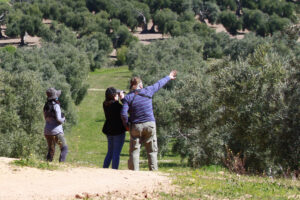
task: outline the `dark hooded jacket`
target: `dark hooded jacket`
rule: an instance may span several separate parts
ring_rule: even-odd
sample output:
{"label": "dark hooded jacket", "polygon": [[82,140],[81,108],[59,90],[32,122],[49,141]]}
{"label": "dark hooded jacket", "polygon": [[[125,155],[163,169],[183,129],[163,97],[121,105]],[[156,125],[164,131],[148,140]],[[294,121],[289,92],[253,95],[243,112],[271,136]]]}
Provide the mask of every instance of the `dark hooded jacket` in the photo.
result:
{"label": "dark hooded jacket", "polygon": [[120,113],[122,108],[122,105],[117,101],[114,101],[110,102],[105,102],[103,103],[103,107],[105,114],[106,119],[103,127],[102,132],[107,135],[118,135],[123,134],[125,133],[125,129],[123,125]]}

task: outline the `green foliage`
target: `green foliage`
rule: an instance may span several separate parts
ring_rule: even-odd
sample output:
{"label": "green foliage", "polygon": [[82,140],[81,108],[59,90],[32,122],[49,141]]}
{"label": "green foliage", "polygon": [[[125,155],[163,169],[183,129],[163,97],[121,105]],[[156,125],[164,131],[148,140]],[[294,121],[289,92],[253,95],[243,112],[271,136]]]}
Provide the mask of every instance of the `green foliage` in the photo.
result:
{"label": "green foliage", "polygon": [[280,30],[280,31],[284,29],[287,25],[288,27],[290,23],[290,20],[286,18],[281,18],[277,15],[275,14],[271,16],[270,15],[269,24],[269,29],[271,34],[272,34],[276,31]]}
{"label": "green foliage", "polygon": [[209,23],[213,24],[217,21],[219,13],[220,13],[220,9],[219,8],[215,3],[211,2],[206,2],[199,0],[193,0],[192,6],[193,10],[196,15],[199,15],[199,20],[204,23],[206,18],[209,22]]}
{"label": "green foliage", "polygon": [[31,71],[14,74],[0,70],[0,84],[1,88],[0,95],[0,111],[1,115],[0,124],[0,155],[11,157],[25,157],[33,153],[40,153],[46,151],[42,146],[44,142],[40,136],[42,132],[42,121],[39,119],[43,118],[41,108],[43,105],[43,97],[44,92],[41,85],[39,74]]}
{"label": "green foliage", "polygon": [[264,12],[269,14],[270,15],[276,14],[284,18],[289,18],[289,19],[294,21],[296,20],[295,11],[295,6],[293,3],[284,1],[276,0],[265,0],[263,1],[259,1],[259,8]]}
{"label": "green foliage", "polygon": [[164,8],[168,8],[171,4],[171,0],[141,0],[148,5],[149,5],[151,15],[152,14],[153,14],[157,11]]}
{"label": "green foliage", "polygon": [[[269,31],[267,26],[268,20],[268,16],[269,15],[265,14],[259,10],[252,10],[244,9],[243,12],[244,12],[243,19],[243,29],[247,29],[252,31],[256,31],[258,30],[260,34],[259,35],[265,36]],[[264,30],[266,31],[263,31]]]}
{"label": "green foliage", "polygon": [[128,50],[127,46],[122,46],[121,48],[117,49],[117,60],[116,64],[120,66],[121,65],[127,64],[126,63],[126,57]]}
{"label": "green foliage", "polygon": [[[76,44],[76,34],[73,32],[68,28],[65,25],[56,23],[57,22],[53,22],[50,27],[50,28],[44,26],[44,27],[40,33],[43,39],[47,42],[52,42],[56,44],[67,43],[74,45]],[[51,31],[48,31],[49,30]],[[43,34],[44,33],[46,34]]]}
{"label": "green foliage", "polygon": [[108,11],[109,14],[113,14],[115,11],[116,13],[116,11],[113,5],[112,1],[106,0],[87,0],[86,2],[87,8],[91,11],[99,12],[99,11],[103,10]]}
{"label": "green foliage", "polygon": [[13,37],[18,36],[22,37],[21,38],[21,45],[25,45],[24,38],[26,33],[27,33],[32,36],[34,36],[38,34],[42,23],[42,18],[41,20],[42,15],[39,9],[36,5],[27,3],[16,3],[15,6],[15,10],[10,11],[7,17],[7,24],[6,35]]}
{"label": "green foliage", "polygon": [[158,28],[158,30],[164,34],[168,33],[169,31],[169,24],[177,20],[177,16],[178,17],[176,13],[171,11],[170,9],[165,9],[157,11],[153,19],[154,24],[156,24]]}
{"label": "green foliage", "polygon": [[166,193],[160,193],[162,199],[178,200],[182,199],[186,200],[191,199],[258,199],[264,200],[275,199],[297,199],[299,195],[298,196],[299,181],[288,179],[276,179],[267,177],[251,176],[243,176],[236,174],[229,173],[226,169],[215,166],[206,166],[196,170],[186,169],[186,168],[174,170],[171,172],[167,171],[173,179],[173,183],[177,187],[176,192]]}
{"label": "green foliage", "polygon": [[258,38],[250,34],[242,40],[225,41],[222,45],[223,36],[215,37],[216,44],[220,45],[216,50],[225,48],[227,53],[234,59],[240,59],[236,62],[226,59],[211,65],[204,63],[201,57],[203,46],[206,53],[210,53],[209,42],[203,43],[195,36],[180,37],[146,46],[137,45],[129,49],[127,61],[134,75],[139,75],[146,85],[153,83],[173,69],[178,69],[178,78],[170,83],[156,95],[153,101],[158,128],[158,139],[162,154],[167,151],[166,144],[175,140],[173,151],[180,154],[183,158],[187,157],[190,165],[195,166],[222,163],[226,155],[226,145],[232,150],[234,155],[238,155],[245,160],[245,169],[253,172],[257,170],[261,172],[269,170],[271,174],[282,173],[288,169],[297,170],[299,166],[299,137],[296,119],[299,115],[298,104],[294,102],[298,95],[297,91],[299,67],[298,60],[299,44],[293,43],[295,47],[290,50],[290,55],[280,54],[283,45],[287,46],[293,42],[286,38],[283,44],[270,43],[262,38]]}
{"label": "green foliage", "polygon": [[237,60],[240,58],[246,58],[249,54],[253,53],[256,47],[260,44],[262,44],[266,42],[260,37],[256,37],[255,34],[251,33],[249,33],[242,39],[241,40],[235,39],[228,43],[228,45],[226,45],[224,49],[224,53],[225,55],[229,55],[232,60]]}
{"label": "green foliage", "polygon": [[57,164],[52,163],[39,160],[36,157],[32,155],[29,156],[31,157],[25,158],[21,158],[23,159],[13,161],[12,164],[17,166],[26,167],[32,167],[45,170],[56,170],[60,168],[61,167]]}
{"label": "green foliage", "polygon": [[203,57],[204,59],[211,58],[222,58],[223,56],[225,47],[230,46],[228,45],[232,43],[232,40],[231,42],[227,33],[221,32],[222,33],[212,34],[205,40],[205,42],[203,52]]}
{"label": "green foliage", "polygon": [[234,35],[237,34],[237,30],[240,30],[242,27],[242,22],[235,14],[230,11],[224,11],[220,13],[218,20],[219,23],[222,23],[228,32]]}
{"label": "green foliage", "polygon": [[1,48],[2,51],[6,51],[10,53],[15,53],[16,49],[17,48],[11,45],[6,45],[6,46]]}
{"label": "green foliage", "polygon": [[236,10],[237,8],[236,1],[234,0],[217,0],[217,4],[218,4],[221,10],[227,10],[229,8],[232,10]]}
{"label": "green foliage", "polygon": [[60,98],[62,108],[67,118],[66,130],[76,122],[76,115],[74,111],[74,103],[79,104],[87,92],[87,86],[85,80],[89,71],[89,62],[87,56],[70,44],[66,43],[59,44],[61,45],[48,44],[38,49],[19,49],[13,53],[5,51],[0,51],[1,57],[0,68],[4,70],[1,71],[1,88],[5,88],[1,92],[0,110],[2,115],[0,129],[0,141],[1,145],[0,154],[13,157],[27,156],[32,153],[40,155],[45,153],[46,147],[44,139],[41,135],[43,132],[43,123],[42,109],[45,99],[45,90],[50,87],[54,87],[62,90],[62,94]]}
{"label": "green foliage", "polygon": [[130,33],[127,27],[123,25],[121,25],[118,29],[113,32],[111,37],[112,37],[113,44],[114,48],[118,48],[122,46],[123,45],[128,45],[132,42],[134,42],[138,41],[138,39]]}
{"label": "green foliage", "polygon": [[[8,3],[8,1],[3,1],[1,2],[0,0],[0,10],[1,16],[0,25],[3,25],[7,23],[7,13],[9,13],[11,8]],[[2,32],[1,33],[2,29],[0,26],[0,38],[3,37]]]}
{"label": "green foliage", "polygon": [[[201,55],[202,53],[203,44],[198,41],[195,36],[191,36],[187,37],[179,37],[173,40],[162,41],[154,44],[146,46],[136,45],[129,50],[127,60],[130,69],[134,70],[134,74],[139,75],[146,84],[154,83],[165,74],[166,74],[172,69],[178,69],[181,73],[186,72],[187,77],[188,72],[197,73],[197,70],[200,70],[202,61]],[[159,120],[157,120],[158,132],[158,139],[160,143],[160,146],[162,146],[161,142],[168,141],[173,132],[177,131],[179,124],[177,123],[180,116],[178,114],[183,108],[180,102],[175,98],[180,92],[184,92],[186,83],[181,81],[177,87],[179,87],[183,89],[169,91],[161,90],[158,95],[154,97],[154,107],[156,115]],[[170,89],[175,87],[172,83],[166,88]],[[164,99],[163,96],[168,98],[163,101],[159,101],[155,99]],[[164,126],[167,124],[174,124],[169,127]],[[189,79],[193,79],[193,73]],[[169,101],[169,105],[165,103]],[[163,146],[160,150],[164,150]]]}
{"label": "green foliage", "polygon": [[93,72],[95,69],[99,69],[105,66],[109,63],[108,56],[108,55],[112,50],[112,45],[111,41],[105,34],[101,33],[97,33],[89,36],[85,36],[78,41],[77,45],[82,51],[86,52],[89,60],[90,66],[90,68]]}

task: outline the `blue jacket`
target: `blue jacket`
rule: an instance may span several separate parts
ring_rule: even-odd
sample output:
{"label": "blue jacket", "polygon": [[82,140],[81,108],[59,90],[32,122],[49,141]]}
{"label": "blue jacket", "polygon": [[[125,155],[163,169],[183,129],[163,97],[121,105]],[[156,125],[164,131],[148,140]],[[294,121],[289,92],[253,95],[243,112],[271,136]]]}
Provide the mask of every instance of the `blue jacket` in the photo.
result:
{"label": "blue jacket", "polygon": [[[165,77],[154,84],[145,88],[139,90],[133,91],[132,91],[126,95],[124,99],[122,99],[123,107],[121,111],[121,115],[123,122],[123,124],[127,124],[129,120],[133,124],[140,123],[154,121],[155,123],[155,120],[153,112],[152,100],[152,96],[170,80],[170,76]],[[128,112],[130,116],[128,120]],[[137,92],[138,94],[135,93]]]}

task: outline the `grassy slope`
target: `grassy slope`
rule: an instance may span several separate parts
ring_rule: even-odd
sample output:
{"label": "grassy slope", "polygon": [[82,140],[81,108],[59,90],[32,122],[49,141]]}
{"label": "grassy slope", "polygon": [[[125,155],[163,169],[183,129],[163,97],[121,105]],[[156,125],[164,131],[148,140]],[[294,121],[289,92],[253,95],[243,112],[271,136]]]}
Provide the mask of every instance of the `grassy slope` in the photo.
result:
{"label": "grassy slope", "polygon": [[161,199],[211,199],[235,199],[244,200],[248,199],[267,200],[300,199],[300,180],[282,179],[275,179],[266,177],[252,176],[242,176],[228,172],[228,171],[217,166],[211,166],[195,170],[179,169],[170,173],[170,176],[174,178],[174,183],[180,187],[180,190],[171,194],[161,194]]}
{"label": "grassy slope", "polygon": [[[104,99],[105,88],[112,86],[122,90],[128,91],[128,85],[131,74],[127,67],[123,67],[119,68],[112,68],[97,70],[94,72],[90,72],[88,79],[88,84],[90,85],[90,89],[87,95],[79,106],[77,106],[77,110],[79,117],[78,123],[66,136],[69,148],[68,161],[74,163],[97,166],[102,166],[107,149],[107,141],[105,136],[101,131],[105,119],[102,107],[102,103]],[[159,163],[159,168],[167,168],[181,166],[180,159],[178,156],[170,155],[166,155]],[[126,134],[126,140],[121,154],[120,165],[120,169],[127,169],[127,165],[129,145],[129,134]],[[147,170],[147,161],[141,157],[141,169]],[[96,91],[92,89],[101,89],[101,91]]]}
{"label": "grassy slope", "polygon": [[[163,160],[159,161],[160,170],[164,172],[169,173],[180,190],[171,194],[161,194],[161,199],[241,199],[300,199],[300,181],[295,181],[288,179],[273,179],[265,177],[251,176],[241,176],[230,173],[224,168],[213,166],[195,170],[181,166],[179,157],[169,155]],[[104,99],[104,89],[110,86],[125,90],[127,86],[131,74],[125,66],[120,68],[114,68],[98,70],[89,74],[88,83],[90,84],[90,88],[103,89],[102,91],[89,91],[87,96],[77,108],[79,118],[79,122],[70,132],[66,134],[70,151],[68,157],[68,161],[76,164],[101,167],[107,150],[107,144],[105,136],[101,131],[105,119],[102,107],[102,103]],[[129,137],[127,133],[125,144],[123,148],[121,156],[120,169],[127,169],[127,165],[129,141]],[[141,166],[143,170],[147,170],[145,161]]]}
{"label": "grassy slope", "polygon": [[[68,161],[74,163],[98,166],[102,166],[107,149],[107,141],[105,136],[101,131],[105,119],[102,107],[102,103],[104,100],[105,89],[111,86],[125,90],[131,74],[126,66],[121,68],[113,68],[98,70],[89,73],[88,83],[91,87],[89,88],[102,89],[101,91],[88,91],[88,93],[81,104],[76,108],[79,116],[78,124],[72,128],[71,132],[66,134],[69,150]],[[120,168],[123,169],[127,167],[128,149],[128,133],[121,156]]]}

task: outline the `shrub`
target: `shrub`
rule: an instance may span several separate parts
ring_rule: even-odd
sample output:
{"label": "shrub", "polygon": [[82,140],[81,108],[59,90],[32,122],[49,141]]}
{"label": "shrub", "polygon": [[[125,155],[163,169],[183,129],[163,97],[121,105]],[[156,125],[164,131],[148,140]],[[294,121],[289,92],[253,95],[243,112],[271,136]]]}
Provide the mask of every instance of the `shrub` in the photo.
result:
{"label": "shrub", "polygon": [[226,147],[232,150],[231,159],[227,164],[233,169],[242,173],[246,170],[250,172],[263,172],[270,169],[274,173],[280,173],[288,169],[297,170],[299,166],[299,145],[300,141],[299,132],[299,104],[297,100],[300,94],[298,90],[299,80],[299,54],[300,50],[299,45],[295,43],[288,56],[277,53],[277,45],[252,35],[247,36],[244,40],[235,40],[225,48],[233,48],[236,44],[243,48],[232,50],[232,56],[238,60],[233,62],[227,58],[212,65],[207,65],[201,58],[203,43],[195,36],[180,37],[159,42],[146,46],[139,45],[131,46],[128,55],[128,65],[135,75],[139,75],[146,85],[153,83],[173,69],[178,70],[178,77],[155,95],[153,101],[157,125],[159,146],[162,154],[168,150],[165,145],[173,141],[173,152],[180,154],[182,158],[187,158],[190,165],[196,167],[201,165],[218,164],[226,164],[222,161],[226,158]]}
{"label": "shrub", "polygon": [[0,111],[1,115],[0,124],[0,155],[12,157],[24,157],[28,156],[32,153],[43,153],[46,149],[43,145],[45,141],[41,136],[43,132],[42,112],[44,91],[41,85],[39,74],[31,71],[14,74],[0,70],[0,84],[2,89],[0,92]]}
{"label": "shrub", "polygon": [[227,31],[231,34],[235,35],[237,34],[237,30],[240,30],[242,27],[242,21],[233,13],[229,11],[224,11],[220,13],[218,20],[218,22],[223,24]]}
{"label": "shrub", "polygon": [[128,50],[127,46],[122,46],[121,48],[117,49],[117,60],[116,64],[120,66],[121,65],[127,64],[126,63],[126,57]]}

